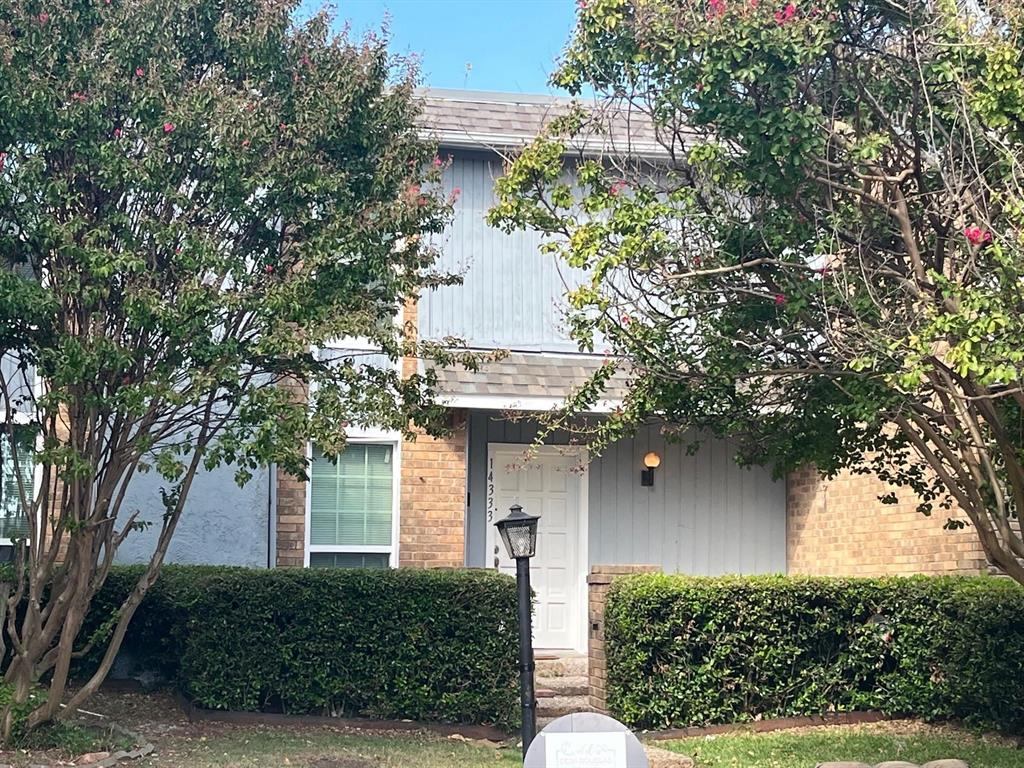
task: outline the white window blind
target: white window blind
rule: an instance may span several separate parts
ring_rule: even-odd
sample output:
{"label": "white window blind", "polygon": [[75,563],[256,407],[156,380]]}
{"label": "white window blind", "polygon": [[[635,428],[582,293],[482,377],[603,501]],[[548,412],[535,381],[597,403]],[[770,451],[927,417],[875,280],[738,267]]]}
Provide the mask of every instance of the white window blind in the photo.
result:
{"label": "white window blind", "polygon": [[[352,443],[332,462],[317,447],[313,448],[310,476],[310,531],[309,542],[312,548],[310,564],[314,566],[369,567],[387,565],[389,550],[393,547],[394,483],[394,444]],[[330,552],[372,555],[365,557],[329,557]]]}
{"label": "white window blind", "polygon": [[28,438],[18,440],[16,463],[9,436],[0,432],[0,540],[10,540],[26,537],[29,532],[28,519],[23,508],[18,475],[21,475],[21,484],[30,502],[34,493],[34,479],[31,444]]}

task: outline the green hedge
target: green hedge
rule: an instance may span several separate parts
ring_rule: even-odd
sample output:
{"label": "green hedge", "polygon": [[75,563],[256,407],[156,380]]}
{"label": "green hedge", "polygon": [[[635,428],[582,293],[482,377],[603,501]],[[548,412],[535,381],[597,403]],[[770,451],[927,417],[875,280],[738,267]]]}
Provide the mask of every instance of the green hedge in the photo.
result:
{"label": "green hedge", "polygon": [[992,578],[933,578],[847,579],[760,577],[692,578],[654,574],[616,580],[608,595],[605,623],[609,706],[615,714],[632,727],[656,729],[843,711],[873,710],[928,719],[956,719],[975,726],[1024,731],[1024,589],[1007,580]]}
{"label": "green hedge", "polygon": [[[136,666],[157,671],[177,682],[184,694],[208,709],[263,710],[514,725],[518,713],[515,581],[489,571],[417,570],[244,569],[176,566],[166,568],[134,618],[123,649]],[[87,635],[108,619],[139,574],[138,567],[115,568],[94,604]],[[95,655],[82,663],[86,668],[95,662]]]}

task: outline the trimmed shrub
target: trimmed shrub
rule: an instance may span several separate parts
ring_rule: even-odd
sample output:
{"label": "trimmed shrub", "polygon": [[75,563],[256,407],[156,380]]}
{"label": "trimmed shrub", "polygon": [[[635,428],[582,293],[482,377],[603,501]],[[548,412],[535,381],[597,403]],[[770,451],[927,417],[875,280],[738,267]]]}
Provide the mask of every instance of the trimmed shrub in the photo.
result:
{"label": "trimmed shrub", "polygon": [[[264,572],[240,567],[168,565],[162,568],[158,579],[134,615],[121,648],[118,667],[120,673],[147,673],[166,680],[177,681],[180,676],[180,661],[183,653],[190,607],[205,588],[206,581],[219,575],[234,573],[257,575]],[[80,636],[83,642],[95,636],[98,640],[88,654],[78,662],[76,673],[83,677],[97,666],[106,648],[106,640],[116,618],[116,612],[145,569],[142,565],[113,566],[103,587],[94,599]]]}
{"label": "trimmed shrub", "polygon": [[[433,720],[514,726],[518,715],[516,593],[514,580],[489,571],[400,569],[382,570],[284,569],[276,570],[174,566],[166,568],[140,607],[126,637],[123,652],[137,665],[176,680],[185,695],[206,708]],[[86,637],[107,621],[140,574],[138,567],[115,568],[95,603]],[[97,663],[95,652],[82,663],[85,668]]]}
{"label": "trimmed shrub", "polygon": [[1024,679],[1024,589],[1009,580],[981,577],[930,577],[867,579],[760,577],[697,578],[651,574],[618,579],[609,591],[605,620],[609,709],[634,728],[666,728],[858,710],[872,710],[927,719],[956,719],[971,725],[1017,732],[1024,730],[1024,699],[1018,695]]}

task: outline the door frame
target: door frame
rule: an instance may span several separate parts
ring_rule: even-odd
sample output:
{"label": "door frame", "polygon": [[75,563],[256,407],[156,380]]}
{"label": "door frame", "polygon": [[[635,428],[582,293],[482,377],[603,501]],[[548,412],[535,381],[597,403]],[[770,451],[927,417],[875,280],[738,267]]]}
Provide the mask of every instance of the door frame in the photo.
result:
{"label": "door frame", "polygon": [[488,442],[487,447],[487,463],[485,474],[485,518],[486,522],[485,551],[485,563],[487,568],[493,570],[493,548],[499,542],[494,522],[506,513],[494,508],[493,493],[494,488],[490,477],[496,458],[503,455],[521,455],[528,450],[539,456],[572,456],[580,462],[581,470],[576,475],[578,485],[577,496],[577,525],[575,591],[577,607],[572,618],[572,635],[575,639],[573,650],[586,654],[588,645],[587,627],[588,605],[587,578],[589,558],[589,451],[585,446],[554,445],[532,446],[528,443]]}

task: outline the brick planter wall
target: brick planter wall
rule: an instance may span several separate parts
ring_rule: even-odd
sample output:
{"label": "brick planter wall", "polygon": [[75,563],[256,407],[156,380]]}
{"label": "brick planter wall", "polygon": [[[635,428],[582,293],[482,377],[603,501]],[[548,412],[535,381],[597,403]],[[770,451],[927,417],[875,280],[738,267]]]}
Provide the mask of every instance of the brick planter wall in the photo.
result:
{"label": "brick planter wall", "polygon": [[592,567],[587,580],[588,586],[588,673],[589,703],[591,707],[600,712],[607,712],[607,691],[606,687],[607,673],[604,639],[604,614],[607,591],[616,577],[630,574],[660,572],[662,568],[652,565],[598,565]]}

